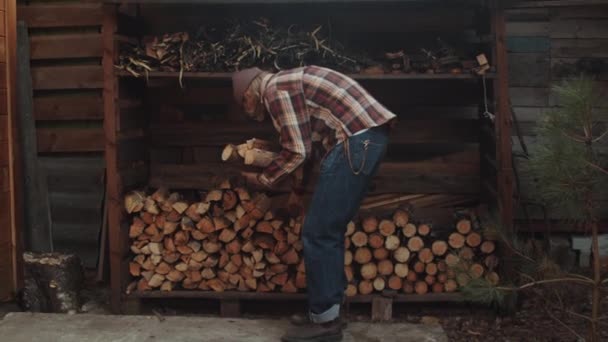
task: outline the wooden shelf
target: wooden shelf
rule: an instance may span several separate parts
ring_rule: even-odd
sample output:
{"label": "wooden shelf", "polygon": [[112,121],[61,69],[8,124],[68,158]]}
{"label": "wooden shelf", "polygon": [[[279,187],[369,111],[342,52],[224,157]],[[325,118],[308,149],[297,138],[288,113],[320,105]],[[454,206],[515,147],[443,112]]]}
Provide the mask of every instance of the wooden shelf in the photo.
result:
{"label": "wooden shelf", "polygon": [[[347,75],[357,80],[472,80],[480,78],[480,76],[472,74],[451,74],[447,73],[437,74],[420,74],[385,74],[377,75],[355,74],[349,74]],[[187,79],[215,80],[226,81],[230,81],[232,73],[228,72],[184,72],[182,78]],[[154,71],[148,73],[147,78],[150,79],[175,79],[179,78],[179,72],[166,72]],[[123,77],[135,77],[131,73],[124,71],[118,71],[116,76]],[[486,74],[486,78],[491,79],[495,78],[495,74],[493,73]],[[139,78],[145,78],[143,76]]]}
{"label": "wooden shelf", "polygon": [[[225,292],[195,291],[179,290],[177,291],[136,291],[127,295],[126,298],[182,298],[186,299],[191,298],[225,300],[255,300],[272,301],[295,300],[305,300],[308,296],[304,293],[271,293],[243,292],[229,291]],[[424,295],[410,294],[399,294],[387,297],[393,299],[393,302],[422,303],[430,303],[439,302],[443,303],[452,302],[466,302],[461,293],[429,293]],[[348,297],[347,301],[351,303],[371,303],[373,298],[382,296],[378,294],[372,295],[359,295],[352,297]]]}

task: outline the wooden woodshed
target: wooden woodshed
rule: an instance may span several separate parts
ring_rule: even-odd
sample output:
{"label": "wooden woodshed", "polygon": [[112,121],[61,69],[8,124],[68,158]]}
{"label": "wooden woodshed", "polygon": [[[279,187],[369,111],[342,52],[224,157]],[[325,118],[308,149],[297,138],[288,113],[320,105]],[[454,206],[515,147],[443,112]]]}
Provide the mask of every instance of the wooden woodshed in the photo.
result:
{"label": "wooden woodshed", "polygon": [[[94,267],[103,212],[104,183],[108,201],[110,263],[113,309],[120,312],[128,301],[137,303],[142,297],[224,298],[222,304],[228,314],[242,298],[280,300],[280,295],[232,294],[217,295],[205,292],[174,291],[169,295],[155,292],[124,294],[129,281],[127,223],[121,197],[129,190],[147,186],[167,185],[176,189],[208,188],[209,177],[230,171],[218,158],[223,145],[251,137],[272,137],[272,126],[256,126],[241,120],[232,106],[228,73],[184,73],[184,89],[179,86],[178,73],[152,72],[146,80],[115,69],[121,42],[134,41],[146,35],[181,31],[215,19],[246,14],[285,18],[297,10],[300,23],[331,22],[333,30],[350,44],[368,49],[416,46],[438,37],[460,42],[477,52],[487,53],[492,68],[485,78],[489,110],[496,115],[494,122],[483,115],[483,79],[473,74],[407,74],[372,76],[359,74],[353,76],[400,116],[399,134],[393,137],[387,160],[374,185],[374,194],[393,192],[424,195],[419,202],[433,208],[426,215],[438,218],[438,211],[449,212],[454,206],[484,204],[499,209],[501,219],[508,224],[526,218],[515,200],[533,199],[533,180],[522,176],[519,191],[512,196],[516,184],[510,164],[523,165],[526,161],[517,157],[523,146],[511,138],[521,133],[524,141],[534,145],[533,127],[540,113],[556,104],[550,94],[550,86],[564,77],[564,70],[579,69],[581,60],[605,61],[608,56],[608,30],[605,24],[608,10],[602,0],[508,1],[506,9],[494,6],[500,1],[377,1],[371,6],[363,1],[200,0],[160,1],[22,1],[16,15],[29,26],[38,154],[49,180],[51,213],[58,249],[87,255],[88,267]],[[2,201],[1,209],[11,211],[18,202],[11,182],[15,175],[9,152],[3,155]],[[0,252],[13,255],[18,242],[15,226],[18,217],[0,214],[12,224],[0,226]],[[547,231],[546,218],[530,208],[531,221],[520,227],[521,231]],[[423,298],[403,296],[395,301],[450,301],[455,297],[430,295]],[[11,1],[6,1],[5,44],[10,45]],[[10,108],[0,126],[11,133]],[[0,265],[0,278],[18,268]],[[605,90],[605,70],[600,67],[598,83]],[[11,134],[0,133],[0,141],[9,144]],[[362,296],[353,301],[372,302],[378,298]],[[10,68],[10,47],[6,60],[0,62]],[[519,124],[513,127],[511,107]],[[17,259],[2,257],[3,262]]]}

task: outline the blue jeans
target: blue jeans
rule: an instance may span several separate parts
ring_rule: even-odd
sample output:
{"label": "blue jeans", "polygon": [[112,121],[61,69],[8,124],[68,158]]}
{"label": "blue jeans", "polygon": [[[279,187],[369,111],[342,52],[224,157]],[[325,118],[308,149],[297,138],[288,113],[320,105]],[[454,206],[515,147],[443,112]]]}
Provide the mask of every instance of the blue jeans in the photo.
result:
{"label": "blue jeans", "polygon": [[[366,193],[384,155],[388,141],[388,134],[384,127],[376,127],[349,138],[347,142],[338,144],[329,152],[321,163],[320,176],[304,222],[302,235],[304,258],[307,276],[307,286],[310,316],[313,321],[321,323],[330,321],[338,317],[339,309],[347,283],[344,271],[344,237],[347,225],[357,212],[361,202]],[[349,150],[350,157],[346,154]]]}

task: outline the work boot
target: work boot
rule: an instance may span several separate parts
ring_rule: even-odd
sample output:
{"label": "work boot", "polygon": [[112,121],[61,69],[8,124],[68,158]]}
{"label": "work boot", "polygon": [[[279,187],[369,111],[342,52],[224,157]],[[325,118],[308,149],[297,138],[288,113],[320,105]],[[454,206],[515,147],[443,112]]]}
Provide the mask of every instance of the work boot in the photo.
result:
{"label": "work boot", "polygon": [[[290,315],[289,321],[292,325],[297,326],[302,326],[304,325],[314,323],[310,320],[310,316],[308,314],[306,315],[299,314],[295,314],[291,316]],[[340,320],[343,328],[344,330],[347,326],[347,320],[345,316],[344,312],[341,308],[340,316]]]}
{"label": "work boot", "polygon": [[343,324],[340,318],[334,320],[326,323],[315,323],[309,322],[309,323],[291,328],[281,339],[282,342],[335,342],[342,341],[343,335],[342,333],[343,329]]}

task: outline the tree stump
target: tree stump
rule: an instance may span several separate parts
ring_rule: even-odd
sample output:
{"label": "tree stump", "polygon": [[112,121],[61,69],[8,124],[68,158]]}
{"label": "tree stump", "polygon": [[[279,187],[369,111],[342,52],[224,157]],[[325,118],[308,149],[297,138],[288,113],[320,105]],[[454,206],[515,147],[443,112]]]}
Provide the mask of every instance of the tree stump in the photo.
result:
{"label": "tree stump", "polygon": [[39,254],[27,252],[24,255],[24,267],[25,271],[24,276],[25,284],[22,299],[22,305],[26,310],[38,312],[47,312],[66,313],[73,310],[79,310],[80,306],[80,300],[79,293],[84,279],[81,261],[76,255],[55,253],[47,253]]}

